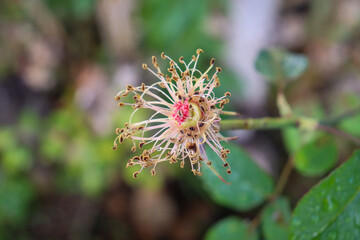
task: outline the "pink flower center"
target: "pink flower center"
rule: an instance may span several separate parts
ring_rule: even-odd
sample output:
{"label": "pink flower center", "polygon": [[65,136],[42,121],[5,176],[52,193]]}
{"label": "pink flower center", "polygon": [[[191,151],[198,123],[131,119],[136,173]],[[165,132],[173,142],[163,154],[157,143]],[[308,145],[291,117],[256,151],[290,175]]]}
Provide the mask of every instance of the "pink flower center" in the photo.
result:
{"label": "pink flower center", "polygon": [[180,101],[174,104],[173,108],[173,112],[171,115],[176,122],[177,122],[180,127],[182,123],[185,122],[190,115],[189,106],[188,100],[187,98],[184,102]]}

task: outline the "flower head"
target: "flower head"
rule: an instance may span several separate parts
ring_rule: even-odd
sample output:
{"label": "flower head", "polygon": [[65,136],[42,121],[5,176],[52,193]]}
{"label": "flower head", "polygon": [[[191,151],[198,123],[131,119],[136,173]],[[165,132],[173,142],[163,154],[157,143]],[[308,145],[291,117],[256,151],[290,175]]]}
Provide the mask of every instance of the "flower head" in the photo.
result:
{"label": "flower head", "polygon": [[[209,72],[213,69],[215,58],[211,59],[209,68],[203,73],[196,68],[202,50],[198,49],[190,62],[186,64],[182,56],[179,61],[183,66],[181,67],[169,57],[162,52],[161,57],[169,60],[168,74],[162,74],[156,57],[152,56],[152,61],[155,71],[150,69],[145,63],[142,68],[149,71],[158,78],[157,82],[148,86],[143,83],[137,87],[129,85],[115,96],[119,106],[131,105],[134,109],[129,121],[124,128],[116,128],[117,137],[114,142],[114,150],[117,146],[117,142],[121,143],[126,139],[131,139],[134,145],[132,151],[136,151],[137,147],[142,148],[147,145],[146,150],[142,151],[141,155],[134,157],[128,161],[127,166],[140,165],[140,170],[134,173],[135,178],[145,168],[151,168],[151,174],[155,175],[155,167],[162,162],[176,163],[180,160],[180,168],[184,167],[186,158],[190,163],[192,172],[196,175],[201,175],[201,163],[207,164],[214,171],[205,151],[204,144],[208,145],[220,158],[230,175],[230,167],[226,160],[230,151],[221,146],[220,141],[227,140],[219,132],[220,114],[226,113],[221,110],[229,101],[230,92],[219,98],[214,95],[214,89],[221,84],[217,74],[221,72],[221,68],[217,67],[214,74],[209,78]],[[133,116],[140,109],[149,109],[153,111],[153,115],[148,119],[137,123],[132,122]],[[126,97],[131,93],[133,97],[134,103],[120,102],[121,98]]]}

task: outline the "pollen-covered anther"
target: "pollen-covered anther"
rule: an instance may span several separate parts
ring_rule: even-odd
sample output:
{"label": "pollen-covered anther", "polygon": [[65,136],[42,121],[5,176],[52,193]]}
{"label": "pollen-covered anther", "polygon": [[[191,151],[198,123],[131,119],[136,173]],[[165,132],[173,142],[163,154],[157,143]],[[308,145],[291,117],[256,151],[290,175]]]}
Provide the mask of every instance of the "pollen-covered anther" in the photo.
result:
{"label": "pollen-covered anther", "polygon": [[124,103],[120,102],[118,104],[119,107],[124,107],[126,105]]}
{"label": "pollen-covered anther", "polygon": [[142,66],[143,69],[145,70],[149,69],[148,68],[147,64],[143,63]]}
{"label": "pollen-covered anther", "polygon": [[139,171],[135,172],[133,174],[134,179],[135,178],[137,178],[139,173],[141,172]]}
{"label": "pollen-covered anther", "polygon": [[164,59],[166,59],[166,56],[164,52],[161,53],[161,58]]}
{"label": "pollen-covered anther", "polygon": [[217,67],[216,70],[218,73],[221,73],[222,69],[219,67]]}
{"label": "pollen-covered anther", "polygon": [[128,92],[133,91],[135,90],[133,86],[129,84],[127,84],[126,87],[126,89]]}
{"label": "pollen-covered anther", "polygon": [[131,149],[132,152],[135,152],[136,150],[136,146],[133,146]]}
{"label": "pollen-covered anther", "polygon": [[223,95],[226,97],[231,97],[231,93],[229,92],[227,92]]}
{"label": "pollen-covered anther", "polygon": [[121,98],[121,96],[117,95],[114,97],[116,101],[119,101]]}
{"label": "pollen-covered anther", "polygon": [[210,65],[213,65],[215,62],[215,58],[212,58],[210,61]]}
{"label": "pollen-covered anther", "polygon": [[196,53],[198,54],[196,55],[199,55],[204,52],[202,49],[197,49]]}
{"label": "pollen-covered anther", "polygon": [[141,142],[139,143],[139,147],[140,149],[143,148],[143,147],[145,144],[144,140],[143,142]]}

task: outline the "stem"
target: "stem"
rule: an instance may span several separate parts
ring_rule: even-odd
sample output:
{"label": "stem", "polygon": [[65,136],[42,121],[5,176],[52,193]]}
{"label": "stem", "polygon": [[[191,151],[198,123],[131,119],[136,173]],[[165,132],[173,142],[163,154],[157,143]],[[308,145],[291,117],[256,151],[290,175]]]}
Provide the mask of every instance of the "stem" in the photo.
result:
{"label": "stem", "polygon": [[294,165],[294,161],[292,156],[290,156],[279,177],[278,181],[272,194],[266,199],[266,203],[259,213],[254,217],[250,224],[250,230],[254,230],[259,226],[260,222],[261,216],[267,204],[275,200],[282,192],[293,169]]}
{"label": "stem", "polygon": [[269,201],[272,201],[278,197],[282,192],[292,171],[294,166],[294,161],[292,156],[290,156],[286,164],[281,173],[277,183],[275,187],[275,189],[271,196],[269,197]]}
{"label": "stem", "polygon": [[350,118],[358,114],[360,114],[360,107],[358,107],[356,108],[351,110],[333,118],[329,120],[323,121],[322,124],[327,125],[335,125],[343,120],[347,118]]}
{"label": "stem", "polygon": [[255,129],[275,129],[289,127],[294,126],[298,126],[299,124],[299,119],[297,118],[273,118],[268,117],[264,118],[260,118],[254,119],[255,118],[244,119],[240,119],[222,120],[221,123],[221,128],[222,130],[243,129],[248,129],[246,130]]}

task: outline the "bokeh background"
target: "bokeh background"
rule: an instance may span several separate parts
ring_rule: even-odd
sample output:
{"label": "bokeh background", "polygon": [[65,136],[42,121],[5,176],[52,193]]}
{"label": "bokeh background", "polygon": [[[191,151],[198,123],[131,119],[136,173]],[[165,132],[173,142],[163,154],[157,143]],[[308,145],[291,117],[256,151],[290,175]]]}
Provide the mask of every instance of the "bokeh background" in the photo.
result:
{"label": "bokeh background", "polygon": [[[171,165],[160,166],[154,178],[146,170],[136,179],[132,178],[133,168],[124,168],[132,154],[126,144],[112,150],[116,127],[121,127],[127,120],[132,109],[119,109],[114,100],[114,95],[128,84],[135,85],[154,81],[153,76],[141,68],[142,62],[149,63],[152,55],[159,56],[162,51],[177,60],[182,55],[188,61],[199,47],[206,51],[201,57],[200,68],[206,68],[211,58],[215,56],[217,65],[222,67],[220,94],[230,90],[233,94],[229,108],[251,117],[276,116],[274,88],[255,71],[254,62],[260,50],[269,46],[279,46],[293,52],[305,54],[309,59],[309,67],[299,80],[290,84],[287,95],[291,104],[303,106],[303,112],[329,116],[360,105],[360,40],[360,0],[229,0],[223,1],[205,0],[0,0],[0,239],[201,239],[212,224],[223,217],[233,214],[250,219],[256,215],[258,209],[241,213],[218,205],[209,196],[198,177],[192,176],[190,171]],[[245,147],[258,164],[276,179],[288,156],[279,131],[264,132],[234,131],[230,133],[239,137],[238,143]],[[296,174],[290,178],[291,188],[285,189],[294,204],[318,178],[304,178]],[[339,158],[348,156],[352,148],[344,142]],[[360,129],[354,129],[348,123],[351,133],[360,134]]]}

